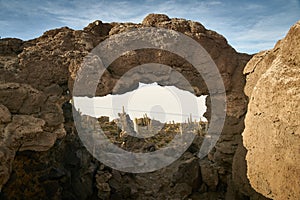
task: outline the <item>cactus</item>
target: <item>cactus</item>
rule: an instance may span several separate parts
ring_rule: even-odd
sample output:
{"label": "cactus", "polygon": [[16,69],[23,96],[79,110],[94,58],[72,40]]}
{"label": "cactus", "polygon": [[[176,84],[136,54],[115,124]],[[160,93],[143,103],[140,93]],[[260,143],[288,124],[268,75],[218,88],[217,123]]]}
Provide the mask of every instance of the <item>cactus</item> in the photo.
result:
{"label": "cactus", "polygon": [[152,129],[152,120],[150,118],[149,127],[151,131]]}
{"label": "cactus", "polygon": [[179,129],[180,131],[181,136],[183,133],[182,123],[180,123]]}
{"label": "cactus", "polygon": [[122,114],[124,114],[125,116],[126,112],[125,114],[125,109],[123,105],[122,107]]}
{"label": "cactus", "polygon": [[136,118],[134,118],[134,130],[138,135],[139,131],[139,129],[138,126],[139,128],[138,123],[138,119]]}

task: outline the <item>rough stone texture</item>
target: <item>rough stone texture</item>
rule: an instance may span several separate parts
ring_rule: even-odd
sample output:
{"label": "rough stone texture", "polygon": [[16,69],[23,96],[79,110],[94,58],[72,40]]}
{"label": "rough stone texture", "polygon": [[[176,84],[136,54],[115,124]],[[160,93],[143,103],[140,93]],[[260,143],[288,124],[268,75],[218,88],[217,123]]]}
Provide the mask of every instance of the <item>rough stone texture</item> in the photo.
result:
{"label": "rough stone texture", "polygon": [[251,200],[265,200],[269,199],[267,198],[261,194],[256,192],[251,186],[249,180],[247,176],[247,170],[246,155],[247,151],[245,147],[243,145],[242,138],[240,138],[240,142],[237,149],[233,160],[232,169],[232,173],[233,181],[231,190],[235,192],[231,195],[236,198],[233,199],[242,199],[242,196],[249,196]]}
{"label": "rough stone texture", "polygon": [[11,121],[11,114],[7,107],[2,104],[0,104],[0,123],[3,124],[7,123]]}
{"label": "rough stone texture", "polygon": [[3,55],[7,55],[5,56],[12,55],[16,55],[22,52],[23,46],[23,41],[19,39],[15,38],[5,38],[0,40],[0,54]]}
{"label": "rough stone texture", "polygon": [[30,86],[25,84],[11,83],[0,84],[0,111],[1,115],[0,120],[0,139],[0,172],[1,176],[0,181],[0,190],[9,178],[12,168],[12,164],[16,152],[28,150],[37,151],[45,151],[50,149],[54,144],[57,138],[61,138],[65,136],[65,131],[63,127],[63,113],[60,107],[55,102],[51,102],[50,98],[47,99],[44,93],[34,89]]}
{"label": "rough stone texture", "polygon": [[[9,199],[21,199],[24,194],[29,198],[43,199],[52,197],[58,199],[91,199],[101,198],[124,199],[140,198],[144,195],[154,199],[166,197],[168,189],[174,192],[173,199],[192,198],[216,198],[224,199],[224,194],[233,188],[231,175],[233,156],[240,141],[240,135],[244,128],[244,116],[246,112],[247,99],[243,91],[245,79],[242,73],[245,65],[252,56],[238,53],[229,45],[224,37],[213,31],[207,29],[198,22],[175,18],[171,19],[164,15],[151,14],[145,18],[141,24],[125,23],[103,23],[98,20],[90,24],[82,30],[73,30],[65,27],[48,31],[38,38],[30,41],[22,41],[15,39],[8,39],[0,40],[0,104],[2,104],[0,111],[4,113],[0,123],[1,136],[0,167],[2,192],[0,198]],[[204,161],[196,165],[195,160],[183,159],[178,163],[181,167],[170,169],[181,172],[174,175],[176,180],[174,184],[164,183],[163,173],[173,174],[162,171],[155,176],[150,190],[147,185],[149,174],[132,175],[115,171],[94,160],[81,144],[73,124],[71,113],[71,107],[68,103],[76,74],[80,69],[83,59],[98,43],[115,34],[136,28],[149,26],[165,28],[175,30],[190,36],[201,44],[207,51],[215,62],[221,74],[225,85],[227,100],[227,114],[224,128],[217,145]],[[190,83],[193,87],[196,95],[208,94],[205,84],[199,74],[184,60],[168,52],[150,50],[130,52],[115,60],[101,78],[96,94],[100,96],[111,93],[114,87],[122,75],[136,66],[151,61],[171,66],[173,70],[181,73]],[[156,80],[166,85],[174,84],[174,80],[168,78]],[[103,180],[102,173],[109,173],[113,176],[107,181]],[[127,90],[136,89],[138,82],[132,81]],[[212,176],[206,174],[196,175],[197,168],[206,173],[214,172]],[[210,101],[207,97],[208,110],[206,116],[210,120]],[[10,131],[13,141],[3,138]],[[185,172],[191,172],[195,178],[189,175],[185,177]],[[19,151],[24,150],[40,151],[50,149],[44,152]],[[62,138],[66,129],[67,136]],[[133,185],[137,190],[129,189]],[[129,187],[121,187],[126,183]],[[155,181],[160,187],[154,186]],[[12,116],[9,122],[9,112]],[[24,128],[18,129],[19,124]],[[227,195],[229,200],[233,196]],[[167,70],[164,74],[169,75]],[[140,180],[137,185],[136,179]]]}
{"label": "rough stone texture", "polygon": [[[198,158],[189,152],[186,152],[181,158],[167,167],[156,171],[151,173],[139,174],[135,174],[123,173],[112,169],[111,177],[108,181],[109,185],[111,189],[111,198],[120,199],[162,199],[184,199],[190,195],[191,195],[193,190],[197,190],[199,186],[201,178],[199,179],[200,172],[199,167]],[[99,179],[97,182],[99,183]]]}
{"label": "rough stone texture", "polygon": [[210,161],[204,160],[203,159],[200,163],[201,169],[202,179],[203,183],[205,183],[207,187],[208,187],[210,191],[216,191],[219,181],[218,173],[216,169],[212,168],[210,164]]}
{"label": "rough stone texture", "polygon": [[254,189],[265,196],[276,200],[287,199],[299,199],[300,195],[300,121],[300,86],[300,22],[297,22],[289,31],[286,37],[277,43],[274,49],[260,53],[253,58],[247,65],[244,72],[247,76],[247,82],[245,91],[249,98],[248,112],[245,119],[245,129],[243,133],[243,143],[248,151],[246,158],[248,167],[247,172],[250,182]]}

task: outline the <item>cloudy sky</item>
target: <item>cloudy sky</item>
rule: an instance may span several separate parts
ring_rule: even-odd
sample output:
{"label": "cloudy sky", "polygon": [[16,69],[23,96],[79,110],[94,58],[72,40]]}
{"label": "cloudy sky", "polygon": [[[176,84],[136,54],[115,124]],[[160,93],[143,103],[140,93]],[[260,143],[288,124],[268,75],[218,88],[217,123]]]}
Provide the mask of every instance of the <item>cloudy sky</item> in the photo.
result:
{"label": "cloudy sky", "polygon": [[291,26],[298,20],[300,20],[300,0],[255,0],[251,1],[239,0],[229,0],[225,1],[213,0],[168,0],[164,1],[156,0],[125,0],[121,1],[107,0],[92,0],[88,1],[72,0],[67,1],[57,0],[46,1],[30,0],[17,1],[13,0],[0,0],[0,35],[2,38],[7,37],[17,37],[26,40],[39,36],[45,31],[49,29],[65,26],[75,29],[81,29],[91,22],[97,19],[107,22],[117,21],[118,22],[141,22],[144,17],[149,13],[164,13],[171,17],[185,18],[201,22],[206,28],[215,30],[226,37],[231,45],[240,52],[254,53],[266,49],[272,48],[277,40],[283,37]]}

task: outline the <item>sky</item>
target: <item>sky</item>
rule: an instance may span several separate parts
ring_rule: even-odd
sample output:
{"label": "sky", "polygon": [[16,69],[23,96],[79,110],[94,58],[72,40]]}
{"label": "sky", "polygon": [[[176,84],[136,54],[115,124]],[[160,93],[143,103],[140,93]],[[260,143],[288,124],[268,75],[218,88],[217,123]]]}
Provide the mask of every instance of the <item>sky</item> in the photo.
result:
{"label": "sky", "polygon": [[118,113],[122,113],[123,105],[125,112],[129,115],[131,119],[143,117],[144,114],[147,114],[149,118],[157,120],[161,122],[185,122],[191,115],[193,120],[200,121],[208,121],[203,116],[206,110],[205,101],[206,96],[197,97],[193,94],[187,91],[178,89],[177,87],[171,86],[160,86],[156,83],[148,84],[139,83],[139,87],[135,90],[119,95],[109,95],[102,97],[96,97],[92,98],[84,97],[74,97],[73,101],[76,109],[79,109],[82,114],[98,117],[103,116],[108,116],[112,120],[118,118]]}
{"label": "sky", "polygon": [[140,23],[145,16],[150,13],[163,13],[171,17],[183,18],[200,22],[208,29],[214,30],[223,35],[228,41],[237,51],[251,54],[264,50],[272,48],[279,39],[283,38],[291,26],[300,20],[300,0],[255,0],[251,1],[239,0],[229,0],[225,1],[217,0],[202,0],[198,1],[194,0],[168,0],[164,1],[158,0],[134,0],[130,1],[126,0],[121,1],[107,0],[91,0],[87,1],[75,0],[64,1],[60,0],[43,1],[33,0],[25,0],[21,1],[11,0],[0,0],[0,34],[1,38],[10,37],[16,37],[25,40],[31,39],[40,36],[47,30],[60,27],[67,26],[74,29],[81,29],[96,20],[100,20],[104,22],[131,22]]}

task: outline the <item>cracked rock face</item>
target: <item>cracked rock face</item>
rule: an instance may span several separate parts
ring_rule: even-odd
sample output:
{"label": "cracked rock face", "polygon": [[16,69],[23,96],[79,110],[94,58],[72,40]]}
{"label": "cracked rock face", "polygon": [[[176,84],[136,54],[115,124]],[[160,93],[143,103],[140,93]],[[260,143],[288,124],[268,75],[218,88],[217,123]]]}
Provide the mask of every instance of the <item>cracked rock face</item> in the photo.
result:
{"label": "cracked rock face", "polygon": [[66,133],[63,127],[63,114],[61,108],[56,103],[51,101],[44,93],[37,90],[26,84],[10,83],[0,84],[0,134],[1,138],[0,143],[0,172],[1,176],[0,181],[0,190],[4,183],[8,180],[12,169],[12,164],[16,152],[28,150],[35,151],[47,151],[53,146],[56,139],[64,137]]}
{"label": "cracked rock face", "polygon": [[300,53],[300,22],[297,22],[289,31],[285,38],[277,43],[274,49],[257,54],[253,58],[247,65],[244,72],[247,76],[247,83],[245,89],[246,94],[249,96],[249,103],[245,121],[245,129],[243,133],[243,143],[248,151],[246,158],[248,167],[247,174],[251,184],[255,190],[267,197],[277,200],[286,199],[299,199],[300,195],[300,120]]}

